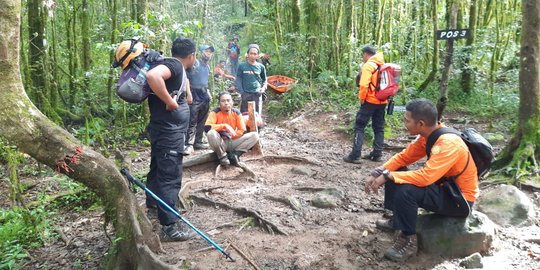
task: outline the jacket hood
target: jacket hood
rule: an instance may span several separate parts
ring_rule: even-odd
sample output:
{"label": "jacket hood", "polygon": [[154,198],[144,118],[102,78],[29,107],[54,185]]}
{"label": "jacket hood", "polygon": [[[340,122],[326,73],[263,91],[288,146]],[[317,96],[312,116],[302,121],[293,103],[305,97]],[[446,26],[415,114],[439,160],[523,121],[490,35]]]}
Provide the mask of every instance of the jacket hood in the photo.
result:
{"label": "jacket hood", "polygon": [[370,58],[369,57],[368,62],[370,61],[374,62],[379,65],[383,65],[384,63],[384,57],[382,52],[378,52]]}

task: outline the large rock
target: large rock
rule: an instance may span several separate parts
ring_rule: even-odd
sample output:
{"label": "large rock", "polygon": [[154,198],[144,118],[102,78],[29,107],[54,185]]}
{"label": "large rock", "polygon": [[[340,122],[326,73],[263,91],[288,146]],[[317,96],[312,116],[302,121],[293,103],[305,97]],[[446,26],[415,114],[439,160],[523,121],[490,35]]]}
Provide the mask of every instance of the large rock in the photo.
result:
{"label": "large rock", "polygon": [[501,185],[497,187],[482,193],[478,199],[477,202],[476,208],[483,213],[484,213],[497,224],[503,226],[516,226],[527,225],[528,221],[532,220],[535,214],[533,204],[526,194],[525,194],[516,187],[511,185]]}
{"label": "large rock", "polygon": [[327,188],[316,194],[314,198],[312,199],[311,203],[314,207],[321,208],[336,208],[340,206],[342,202],[341,200],[344,198],[344,192],[335,188]]}
{"label": "large rock", "polygon": [[447,217],[434,214],[422,215],[418,216],[417,230],[418,242],[420,250],[425,253],[453,257],[460,257],[467,256],[476,252],[485,253],[490,249],[495,238],[495,224],[485,215],[474,210],[468,218],[459,218]]}

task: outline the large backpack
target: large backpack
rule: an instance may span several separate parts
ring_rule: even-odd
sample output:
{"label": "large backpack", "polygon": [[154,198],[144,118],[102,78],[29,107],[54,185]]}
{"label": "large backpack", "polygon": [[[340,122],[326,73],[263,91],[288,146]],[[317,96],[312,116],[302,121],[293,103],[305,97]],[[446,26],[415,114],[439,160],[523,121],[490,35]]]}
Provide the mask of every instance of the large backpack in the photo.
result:
{"label": "large backpack", "polygon": [[377,70],[373,71],[378,73],[377,85],[374,85],[375,89],[375,97],[382,101],[386,100],[396,95],[400,87],[399,83],[400,83],[401,68],[399,65],[391,63],[387,63],[382,65],[377,65]]}
{"label": "large backpack", "polygon": [[148,84],[146,80],[146,72],[150,70],[158,65],[163,63],[163,59],[160,59],[151,63],[146,60],[146,54],[143,53],[131,60],[128,66],[124,68],[116,85],[116,94],[122,99],[130,103],[141,103],[153,92]]}
{"label": "large backpack", "polygon": [[477,174],[480,180],[489,170],[494,158],[493,148],[491,144],[473,128],[467,128],[462,132],[459,131],[452,128],[443,127],[433,131],[427,139],[426,146],[426,153],[429,159],[432,147],[441,135],[449,133],[455,134],[460,136],[467,146],[477,168]]}

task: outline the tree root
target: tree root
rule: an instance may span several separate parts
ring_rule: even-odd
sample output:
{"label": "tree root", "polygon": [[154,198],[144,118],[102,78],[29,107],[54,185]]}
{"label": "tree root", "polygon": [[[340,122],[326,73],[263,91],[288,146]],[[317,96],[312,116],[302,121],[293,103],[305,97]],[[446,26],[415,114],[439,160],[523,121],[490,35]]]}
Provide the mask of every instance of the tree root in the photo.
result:
{"label": "tree root", "polygon": [[319,163],[315,161],[309,160],[305,158],[294,156],[283,156],[269,155],[265,155],[265,156],[257,158],[246,160],[246,162],[259,161],[261,161],[271,163],[285,163],[290,164],[291,162],[296,163],[310,164],[313,165],[320,166],[320,164]]}
{"label": "tree root", "polygon": [[[249,178],[252,179],[254,180],[252,181],[257,181],[257,177],[253,170],[252,170],[243,162],[239,162],[238,165],[234,166],[242,169],[244,174],[245,173],[248,174]],[[221,171],[223,168],[227,168],[229,166],[222,166],[221,164],[217,166],[214,175],[214,177],[219,178],[219,175]]]}
{"label": "tree root", "polygon": [[241,215],[253,217],[257,223],[257,225],[272,234],[276,232],[283,235],[288,235],[288,233],[277,225],[270,221],[266,219],[256,210],[245,207],[235,207],[223,202],[219,202],[207,197],[198,196],[198,195],[193,194],[189,196],[192,200],[201,204],[213,206],[218,206],[223,208],[232,210]]}

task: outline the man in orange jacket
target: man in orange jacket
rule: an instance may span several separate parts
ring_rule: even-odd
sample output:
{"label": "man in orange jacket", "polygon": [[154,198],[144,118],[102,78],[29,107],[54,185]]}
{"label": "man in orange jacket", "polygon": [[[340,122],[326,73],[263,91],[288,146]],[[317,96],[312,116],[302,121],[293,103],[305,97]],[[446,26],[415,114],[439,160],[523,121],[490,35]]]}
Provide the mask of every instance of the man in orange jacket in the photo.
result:
{"label": "man in orange jacket", "polygon": [[[386,251],[385,257],[392,260],[401,261],[417,253],[416,223],[417,219],[417,211],[419,207],[438,214],[450,216],[465,217],[469,215],[471,208],[479,193],[477,169],[467,146],[458,134],[443,134],[434,142],[428,159],[423,167],[417,170],[408,171],[404,168],[426,156],[426,143],[431,133],[443,126],[437,123],[438,115],[435,105],[426,99],[417,99],[406,104],[405,125],[411,135],[420,135],[400,153],[395,155],[382,166],[373,170],[367,179],[365,185],[366,193],[377,192],[378,188],[384,184],[385,190],[384,207],[393,211],[393,217],[389,220],[382,220],[375,222],[378,228],[386,230],[402,230],[393,246]],[[451,183],[455,183],[454,196],[450,196],[447,188]]]}
{"label": "man in orange jacket", "polygon": [[387,102],[386,100],[382,101],[375,97],[375,88],[378,78],[378,68],[384,64],[384,58],[382,53],[377,53],[375,47],[367,46],[362,49],[362,55],[364,63],[361,73],[359,85],[360,84],[358,96],[361,104],[360,109],[356,114],[355,131],[355,137],[353,143],[353,147],[350,153],[342,159],[349,163],[361,163],[360,159],[363,141],[364,141],[364,131],[370,119],[372,119],[372,126],[374,133],[373,149],[371,153],[362,157],[374,161],[381,161],[382,157],[383,142],[384,138],[385,109]]}
{"label": "man in orange jacket", "polygon": [[[217,155],[221,165],[237,165],[239,156],[251,149],[259,140],[258,134],[255,132],[246,133],[246,125],[243,117],[239,110],[233,108],[233,101],[230,93],[220,93],[218,97],[220,107],[213,110],[208,117],[205,125],[208,130],[207,136],[210,147]],[[230,153],[229,157],[226,153]]]}

